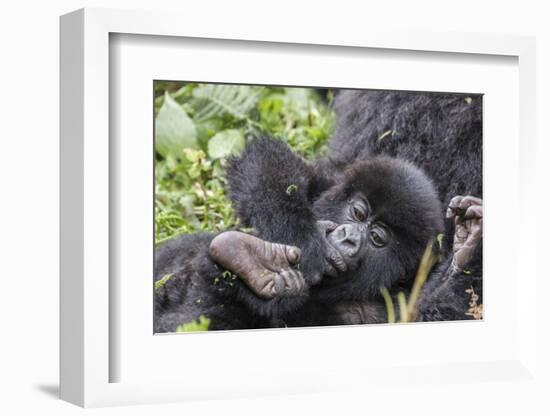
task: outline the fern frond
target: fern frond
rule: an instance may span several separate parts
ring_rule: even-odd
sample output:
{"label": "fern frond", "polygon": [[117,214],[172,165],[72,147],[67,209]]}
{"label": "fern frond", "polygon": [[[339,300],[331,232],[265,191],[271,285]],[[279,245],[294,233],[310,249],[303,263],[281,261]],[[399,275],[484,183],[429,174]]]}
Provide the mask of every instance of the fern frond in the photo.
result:
{"label": "fern frond", "polygon": [[199,86],[193,90],[193,100],[192,104],[196,111],[194,119],[199,122],[214,118],[218,118],[227,114],[237,119],[253,122],[248,116],[257,103],[261,92],[261,87],[215,84],[205,84]]}

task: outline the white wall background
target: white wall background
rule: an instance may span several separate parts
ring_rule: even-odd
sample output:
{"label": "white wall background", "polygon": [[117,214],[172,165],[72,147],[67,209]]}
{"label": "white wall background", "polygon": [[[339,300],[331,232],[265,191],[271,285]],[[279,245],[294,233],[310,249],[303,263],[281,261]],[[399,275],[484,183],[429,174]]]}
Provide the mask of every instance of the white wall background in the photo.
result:
{"label": "white wall background", "polygon": [[[186,11],[193,20],[216,12],[230,19],[233,14],[247,14],[252,19],[279,21],[283,32],[288,25],[324,25],[328,32],[338,30],[339,25],[368,25],[372,21],[387,22],[390,27],[426,27],[441,30],[537,35],[538,71],[538,95],[539,175],[541,194],[539,211],[539,253],[547,253],[548,245],[540,236],[550,231],[544,216],[548,202],[549,128],[546,120],[550,114],[550,16],[546,1],[494,1],[464,0],[446,1],[402,0],[355,1],[349,0],[301,2],[296,0],[246,1],[93,0],[83,1],[55,0],[48,1],[21,0],[2,3],[0,10],[0,144],[0,182],[2,198],[0,206],[0,277],[2,281],[0,292],[1,341],[0,346],[0,414],[11,415],[40,413],[61,415],[81,413],[81,409],[57,400],[58,368],[58,69],[58,16],[81,7],[106,7]],[[170,405],[91,410],[100,415],[146,414],[161,412],[168,414],[294,414],[301,412],[324,414],[365,414],[385,408],[390,415],[407,397],[395,398],[388,392],[391,401],[379,408],[382,398],[372,398],[366,391],[362,398],[341,393],[328,396],[293,397]],[[409,409],[410,413],[434,414],[499,413],[548,414],[550,405],[541,398],[539,403],[504,391],[512,391],[504,385],[501,401],[483,401],[484,391],[456,385],[456,395],[449,386],[426,392],[428,399],[424,409]],[[548,360],[543,353],[550,351],[547,334],[539,357],[548,374]],[[537,290],[550,293],[550,285],[545,281]],[[540,313],[550,318],[540,304]]]}

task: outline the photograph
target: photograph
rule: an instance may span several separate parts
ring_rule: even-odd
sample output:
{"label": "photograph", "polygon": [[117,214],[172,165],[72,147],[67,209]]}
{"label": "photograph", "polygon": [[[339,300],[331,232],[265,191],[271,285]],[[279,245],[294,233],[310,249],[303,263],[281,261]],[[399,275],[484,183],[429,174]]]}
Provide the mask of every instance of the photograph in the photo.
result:
{"label": "photograph", "polygon": [[154,80],[154,223],[153,330],[155,334],[224,330],[239,330],[446,321],[483,320],[482,198],[483,94],[463,92],[409,91],[266,85],[245,85],[165,80]]}

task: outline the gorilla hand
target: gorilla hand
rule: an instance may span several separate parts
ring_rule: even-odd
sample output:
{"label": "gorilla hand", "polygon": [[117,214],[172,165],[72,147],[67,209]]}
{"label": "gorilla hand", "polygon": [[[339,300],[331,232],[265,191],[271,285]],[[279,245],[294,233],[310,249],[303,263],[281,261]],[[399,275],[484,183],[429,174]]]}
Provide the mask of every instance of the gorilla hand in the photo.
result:
{"label": "gorilla hand", "polygon": [[463,268],[467,266],[477,245],[482,240],[482,221],[483,217],[482,206],[482,199],[471,196],[455,196],[450,202],[446,214],[446,218],[454,218],[455,229],[453,247],[454,262],[458,268]]}
{"label": "gorilla hand", "polygon": [[299,248],[291,246],[267,242],[251,235],[235,231],[228,231],[220,234],[213,239],[209,248],[210,255],[215,262],[240,277],[249,288],[258,296],[267,299],[284,296],[302,295],[308,290],[305,281],[301,273],[290,266],[299,264],[301,257],[301,252]]}

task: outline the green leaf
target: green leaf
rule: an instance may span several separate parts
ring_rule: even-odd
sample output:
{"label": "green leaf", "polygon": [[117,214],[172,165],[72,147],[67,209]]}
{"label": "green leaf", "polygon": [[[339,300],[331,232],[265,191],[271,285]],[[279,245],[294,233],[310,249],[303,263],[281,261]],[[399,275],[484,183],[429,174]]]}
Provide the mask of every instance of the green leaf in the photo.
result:
{"label": "green leaf", "polygon": [[193,106],[196,110],[195,120],[200,122],[214,118],[219,118],[227,114],[237,119],[247,119],[248,114],[256,104],[258,100],[261,88],[248,86],[236,85],[212,84],[202,84],[193,90]]}
{"label": "green leaf", "polygon": [[241,131],[234,129],[228,129],[218,133],[211,138],[208,143],[208,155],[214,159],[223,158],[228,156],[233,153],[237,153],[243,149],[245,145],[245,140]]}
{"label": "green leaf", "polygon": [[205,155],[203,151],[201,150],[195,150],[187,148],[183,150],[186,159],[193,163],[197,163],[201,161],[201,159],[204,159]]}
{"label": "green leaf", "polygon": [[174,275],[172,274],[166,274],[160,279],[154,282],[154,287],[156,291],[166,284],[166,282]]}
{"label": "green leaf", "polygon": [[176,328],[176,332],[187,332],[204,331],[208,331],[211,321],[210,319],[205,317],[204,315],[200,315],[198,321],[198,322],[194,320],[190,322],[180,325]]}
{"label": "green leaf", "polygon": [[292,184],[287,187],[286,192],[287,195],[290,196],[295,193],[298,189],[298,186],[296,184]]}
{"label": "green leaf", "polygon": [[285,95],[288,101],[288,104],[296,111],[297,111],[300,117],[304,119],[308,115],[311,98],[312,90],[303,88],[285,88]]}
{"label": "green leaf", "polygon": [[180,156],[184,148],[198,148],[197,134],[195,125],[184,110],[181,107],[168,93],[165,93],[164,101],[156,118],[155,127],[155,147],[157,152],[161,155],[165,157],[169,156],[176,157]]}

